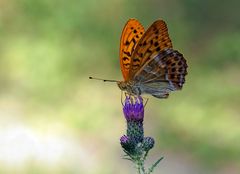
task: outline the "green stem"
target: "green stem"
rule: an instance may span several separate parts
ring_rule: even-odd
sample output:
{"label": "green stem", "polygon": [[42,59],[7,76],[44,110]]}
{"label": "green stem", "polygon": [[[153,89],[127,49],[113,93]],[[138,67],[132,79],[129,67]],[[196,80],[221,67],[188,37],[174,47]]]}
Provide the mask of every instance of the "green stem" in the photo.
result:
{"label": "green stem", "polygon": [[144,174],[146,174],[146,172],[144,166],[144,161],[142,161],[141,164],[141,169]]}
{"label": "green stem", "polygon": [[145,168],[144,165],[144,161],[140,159],[142,158],[137,158],[139,159],[136,159],[135,163],[137,167],[138,173],[139,174],[146,174]]}
{"label": "green stem", "polygon": [[138,174],[141,174],[141,169],[140,171],[141,168],[138,160],[137,159],[136,164],[138,172]]}

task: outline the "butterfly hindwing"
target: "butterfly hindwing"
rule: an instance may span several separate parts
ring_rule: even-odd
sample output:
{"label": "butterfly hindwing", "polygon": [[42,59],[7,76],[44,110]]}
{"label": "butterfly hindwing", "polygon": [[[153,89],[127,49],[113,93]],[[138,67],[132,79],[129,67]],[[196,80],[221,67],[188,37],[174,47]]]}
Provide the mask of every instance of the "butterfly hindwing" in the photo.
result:
{"label": "butterfly hindwing", "polygon": [[168,34],[168,31],[166,23],[162,20],[157,20],[152,24],[144,34],[138,43],[134,52],[133,53],[130,67],[129,78],[130,80],[134,78],[135,73],[149,60],[156,56],[160,51],[168,48],[172,48],[172,44]]}
{"label": "butterfly hindwing", "polygon": [[129,19],[124,28],[122,32],[120,43],[120,62],[121,70],[125,81],[126,79],[126,82],[129,78],[129,73],[131,60],[132,54],[136,47],[138,42],[144,33],[144,28],[138,20],[134,19]]}
{"label": "butterfly hindwing", "polygon": [[146,62],[142,68],[138,71],[134,78],[134,81],[138,81],[137,82],[142,84],[142,87],[145,92],[150,93],[153,95],[158,96],[156,95],[161,96],[167,94],[168,92],[176,90],[181,89],[185,81],[185,76],[187,73],[187,66],[186,61],[183,56],[182,54],[175,50],[171,49],[165,49],[162,51],[153,58]]}

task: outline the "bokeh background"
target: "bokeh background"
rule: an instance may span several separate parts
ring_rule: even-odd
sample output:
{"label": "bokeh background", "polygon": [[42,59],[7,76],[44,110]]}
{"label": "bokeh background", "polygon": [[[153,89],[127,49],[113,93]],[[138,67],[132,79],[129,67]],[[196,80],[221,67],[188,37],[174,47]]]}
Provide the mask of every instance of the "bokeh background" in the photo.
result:
{"label": "bokeh background", "polygon": [[148,163],[152,162],[161,156],[165,157],[154,173],[203,174],[240,174],[240,18],[239,11],[240,1],[228,0],[230,1],[168,0],[106,0],[102,1],[94,0],[73,0],[69,1],[57,0],[0,0],[0,173],[7,174],[46,174],[50,173],[69,174],[119,174],[134,173],[135,169],[131,163],[122,159],[123,153],[119,144],[119,137],[125,133],[125,121],[123,117],[120,99],[122,95],[116,84],[90,80],[87,76],[94,76],[109,79],[122,79],[118,56],[120,35],[125,22],[130,18],[137,18],[146,27],[159,18],[163,19],[167,22],[171,39],[175,48],[184,54],[189,66],[183,91],[172,93],[168,100],[159,100],[150,96],[146,107],[145,120],[145,134],[154,137],[156,141],[155,148],[150,152]]}

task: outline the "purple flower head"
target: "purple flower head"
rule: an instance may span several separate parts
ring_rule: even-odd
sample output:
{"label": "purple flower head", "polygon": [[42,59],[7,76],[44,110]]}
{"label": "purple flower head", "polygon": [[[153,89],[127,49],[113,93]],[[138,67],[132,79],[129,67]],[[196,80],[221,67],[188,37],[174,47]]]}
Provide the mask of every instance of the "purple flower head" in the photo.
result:
{"label": "purple flower head", "polygon": [[135,146],[134,142],[132,142],[130,138],[126,135],[123,135],[120,139],[120,143],[124,150],[129,153],[134,154],[135,152]]}
{"label": "purple flower head", "polygon": [[124,144],[128,143],[129,139],[129,137],[125,135],[123,135],[120,139],[120,143],[123,144]]}
{"label": "purple flower head", "polygon": [[144,109],[143,100],[141,96],[127,96],[125,100],[124,106],[123,109],[124,115],[127,121],[138,121],[142,122],[144,118]]}

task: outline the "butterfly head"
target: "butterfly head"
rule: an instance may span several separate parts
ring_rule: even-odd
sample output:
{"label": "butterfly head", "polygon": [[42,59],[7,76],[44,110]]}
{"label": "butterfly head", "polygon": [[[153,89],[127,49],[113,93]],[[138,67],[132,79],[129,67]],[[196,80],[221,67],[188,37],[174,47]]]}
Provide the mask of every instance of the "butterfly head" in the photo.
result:
{"label": "butterfly head", "polygon": [[139,85],[131,82],[120,81],[118,82],[117,83],[119,88],[123,91],[125,91],[130,94],[137,95],[141,95],[142,91]]}
{"label": "butterfly head", "polygon": [[120,82],[117,82],[118,87],[123,91],[127,91],[128,87],[128,84],[127,83],[123,81],[118,81]]}

